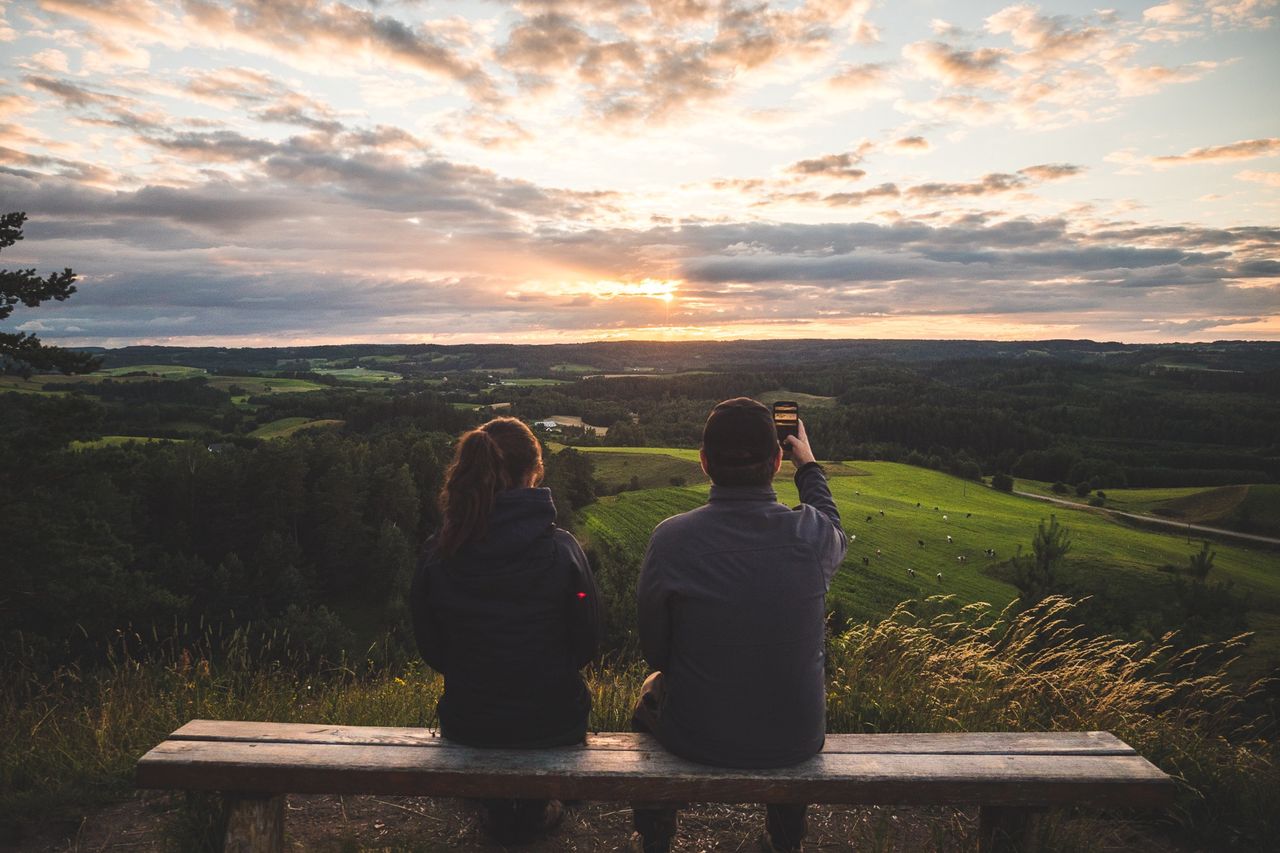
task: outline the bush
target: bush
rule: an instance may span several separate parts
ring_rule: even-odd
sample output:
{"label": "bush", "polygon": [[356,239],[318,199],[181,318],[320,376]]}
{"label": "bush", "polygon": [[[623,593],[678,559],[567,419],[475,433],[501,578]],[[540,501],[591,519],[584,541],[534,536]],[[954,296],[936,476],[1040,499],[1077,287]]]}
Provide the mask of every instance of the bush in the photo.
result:
{"label": "bush", "polygon": [[1014,485],[1014,480],[1011,476],[1001,473],[997,473],[991,477],[991,487],[997,490],[1008,493],[1012,493]]}
{"label": "bush", "polygon": [[1055,494],[1064,495],[1069,492],[1069,487],[1064,483],[1059,481],[1059,482],[1052,483],[1051,489]]}
{"label": "bush", "polygon": [[1075,486],[1075,494],[1079,497],[1085,497],[1090,493],[1091,489],[1089,482],[1081,482]]}
{"label": "bush", "polygon": [[1100,496],[1096,496],[1089,499],[1088,504],[1093,507],[1100,507],[1104,506],[1105,502],[1104,498]]}

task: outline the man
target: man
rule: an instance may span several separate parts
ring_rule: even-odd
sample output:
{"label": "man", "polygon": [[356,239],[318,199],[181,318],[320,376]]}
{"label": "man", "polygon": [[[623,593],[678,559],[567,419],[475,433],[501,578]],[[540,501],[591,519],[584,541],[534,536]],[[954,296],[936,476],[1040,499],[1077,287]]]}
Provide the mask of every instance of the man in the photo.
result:
{"label": "man", "polygon": [[[797,764],[821,751],[825,737],[824,630],[826,592],[848,546],[823,470],[815,461],[802,421],[797,436],[786,437],[802,504],[794,510],[778,502],[771,485],[784,456],[769,408],[742,396],[716,405],[705,424],[700,459],[713,483],[708,504],[660,523],[651,537],[638,584],[639,632],[643,654],[655,671],[646,681],[632,721],[634,729],[652,732],[669,751],[698,762],[728,767],[767,768]],[[799,850],[805,827],[805,804],[769,805],[765,849]],[[675,831],[676,810],[636,807],[634,817],[638,844],[647,853],[665,852]]]}

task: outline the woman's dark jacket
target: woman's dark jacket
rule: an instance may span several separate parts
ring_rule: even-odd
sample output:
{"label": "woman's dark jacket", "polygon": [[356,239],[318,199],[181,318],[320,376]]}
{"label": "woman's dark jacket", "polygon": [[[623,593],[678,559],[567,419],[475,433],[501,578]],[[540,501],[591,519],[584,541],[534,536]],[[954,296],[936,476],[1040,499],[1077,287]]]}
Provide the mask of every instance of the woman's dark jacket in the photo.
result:
{"label": "woman's dark jacket", "polygon": [[580,546],[571,534],[554,526],[556,511],[548,488],[520,488],[498,494],[485,534],[446,559],[439,559],[431,539],[425,547],[410,591],[410,608],[418,646],[423,659],[445,677],[445,692],[437,707],[443,736],[474,746],[546,746],[580,741],[585,733],[591,700],[578,670],[596,655],[600,629],[599,592]]}

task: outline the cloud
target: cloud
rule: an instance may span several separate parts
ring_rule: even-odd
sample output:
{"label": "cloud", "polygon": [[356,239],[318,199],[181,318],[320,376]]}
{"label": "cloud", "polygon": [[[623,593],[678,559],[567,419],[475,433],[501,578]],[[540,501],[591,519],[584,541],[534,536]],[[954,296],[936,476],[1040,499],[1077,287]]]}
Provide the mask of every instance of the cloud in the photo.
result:
{"label": "cloud", "polygon": [[1251,170],[1245,170],[1234,174],[1236,179],[1259,184],[1270,187],[1280,188],[1280,172]]}
{"label": "cloud", "polygon": [[1007,51],[991,48],[983,48],[976,50],[963,50],[937,41],[912,43],[903,48],[903,56],[913,64],[917,71],[926,77],[950,85],[972,87],[995,81],[1000,74],[1000,65],[1008,56]]}
{"label": "cloud", "polygon": [[1076,176],[1085,171],[1083,167],[1075,164],[1042,164],[1032,166],[1019,170],[1020,174],[1036,180],[1044,181],[1055,180]]}
{"label": "cloud", "polygon": [[863,143],[856,150],[798,161],[787,167],[786,172],[803,177],[824,177],[856,180],[865,176],[866,171],[856,166],[863,161],[866,153],[872,148],[871,143]]}
{"label": "cloud", "polygon": [[929,142],[925,137],[917,135],[913,135],[899,138],[892,143],[891,147],[898,151],[910,153],[921,153],[930,150],[931,146]]}
{"label": "cloud", "polygon": [[1133,66],[1117,65],[1113,72],[1120,94],[1126,96],[1155,93],[1169,84],[1193,82],[1202,78],[1207,74],[1218,67],[1219,63],[1208,61],[1202,61],[1175,67],[1157,65],[1145,66]]}
{"label": "cloud", "polygon": [[1196,148],[1177,155],[1164,155],[1150,158],[1150,162],[1156,165],[1181,165],[1190,163],[1231,161],[1272,156],[1280,153],[1280,137],[1250,139],[1221,145]]}
{"label": "cloud", "polygon": [[864,63],[842,65],[839,70],[827,80],[828,87],[837,91],[859,94],[877,93],[885,91],[890,87],[891,75],[888,66],[883,63]]}

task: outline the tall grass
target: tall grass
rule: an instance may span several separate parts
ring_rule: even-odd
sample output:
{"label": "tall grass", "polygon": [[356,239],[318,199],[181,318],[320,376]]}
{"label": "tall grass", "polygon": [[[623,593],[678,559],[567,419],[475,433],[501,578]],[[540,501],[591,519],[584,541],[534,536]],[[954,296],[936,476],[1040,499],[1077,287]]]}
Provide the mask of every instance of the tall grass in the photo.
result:
{"label": "tall grass", "polygon": [[1054,596],[1021,613],[1011,606],[998,613],[985,604],[960,605],[953,597],[938,597],[903,603],[884,621],[854,625],[829,642],[828,728],[832,731],[1041,731],[1106,730],[1114,733],[1180,781],[1181,797],[1167,817],[1213,848],[1237,841],[1244,847],[1262,849],[1280,837],[1280,793],[1275,706],[1265,698],[1268,681],[1240,689],[1226,674],[1246,640],[1244,636],[1175,653],[1171,635],[1155,646],[1083,634],[1071,617],[1075,602]]}
{"label": "tall grass", "polygon": [[[1167,644],[1151,648],[1110,638],[1086,638],[1071,625],[1072,602],[1053,597],[1020,614],[938,597],[904,604],[881,622],[855,625],[829,640],[828,729],[835,731],[1111,730],[1181,781],[1182,797],[1166,817],[1214,848],[1230,842],[1260,850],[1280,835],[1280,775],[1277,771],[1274,710],[1228,680],[1224,670],[1243,642],[1240,638],[1174,655]],[[0,819],[14,820],[128,791],[137,757],[192,718],[319,722],[328,724],[431,726],[443,682],[429,670],[372,647],[365,660],[325,664],[291,648],[287,638],[238,630],[224,637],[209,631],[195,644],[120,634],[105,665],[91,672],[73,667],[42,676],[14,655],[0,676]],[[644,671],[643,665],[615,658],[589,671],[594,731],[625,730]]]}

